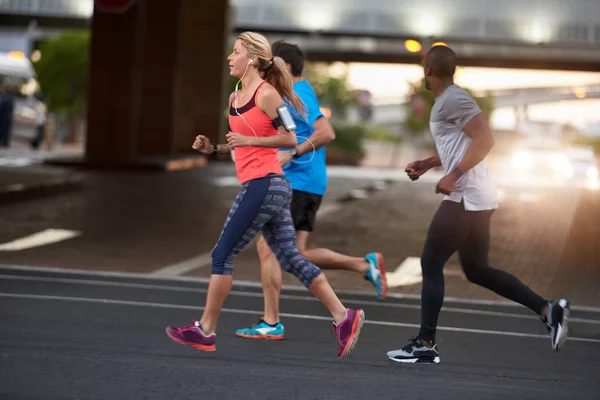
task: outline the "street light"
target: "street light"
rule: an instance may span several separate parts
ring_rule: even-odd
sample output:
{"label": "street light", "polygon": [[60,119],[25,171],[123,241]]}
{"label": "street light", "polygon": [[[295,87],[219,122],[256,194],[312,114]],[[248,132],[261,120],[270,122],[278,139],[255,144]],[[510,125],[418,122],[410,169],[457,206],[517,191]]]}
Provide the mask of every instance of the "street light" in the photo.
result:
{"label": "street light", "polygon": [[416,40],[410,39],[405,41],[405,46],[406,50],[412,53],[417,53],[421,51],[422,47],[421,43]]}
{"label": "street light", "polygon": [[579,87],[577,88],[576,88],[574,92],[576,97],[579,99],[584,99],[586,96],[586,92],[584,88]]}

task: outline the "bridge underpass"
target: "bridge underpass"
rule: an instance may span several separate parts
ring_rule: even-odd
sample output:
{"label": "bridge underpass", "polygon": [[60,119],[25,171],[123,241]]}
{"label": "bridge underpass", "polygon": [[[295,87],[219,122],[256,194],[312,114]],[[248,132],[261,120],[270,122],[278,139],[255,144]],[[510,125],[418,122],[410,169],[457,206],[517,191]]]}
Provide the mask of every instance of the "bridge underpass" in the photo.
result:
{"label": "bridge underpass", "polygon": [[[439,0],[386,0],[367,2],[357,0],[303,1],[285,2],[273,0],[230,0],[231,7],[223,0],[181,0],[169,2],[133,0],[133,6],[124,14],[95,13],[92,18],[93,0],[0,1],[1,30],[25,31],[33,19],[38,22],[31,37],[43,38],[54,34],[61,24],[90,26],[93,31],[87,161],[93,149],[97,163],[128,163],[141,158],[169,156],[189,148],[189,138],[201,132],[217,141],[222,132],[221,103],[225,104],[227,98],[224,87],[226,46],[242,30],[250,29],[265,32],[270,40],[287,39],[303,46],[311,60],[419,63],[423,52],[436,40],[444,41],[458,52],[461,65],[582,70],[600,70],[600,9],[596,0],[554,0],[536,1],[506,0],[457,0],[460,4]],[[410,53],[405,45],[406,38],[418,41],[421,48]],[[172,100],[161,106],[151,100],[148,92]],[[199,99],[196,91],[200,86],[206,95]],[[155,76],[166,76],[158,82]],[[544,20],[549,15],[555,19]]]}
{"label": "bridge underpass", "polygon": [[[406,63],[420,63],[422,53],[435,41],[444,41],[458,53],[460,65],[468,66],[593,71],[600,71],[600,3],[594,0],[573,0],[566,2],[557,0],[535,1],[507,0],[499,3],[494,0],[462,0],[458,2],[397,0],[382,0],[367,2],[356,0],[341,1],[337,0],[320,1],[310,0],[283,3],[277,0],[229,0],[232,13],[230,41],[241,31],[254,30],[264,33],[270,41],[285,39],[299,44],[304,48],[310,60],[319,61]],[[29,0],[0,2],[0,25],[5,29],[25,29],[34,19],[38,27],[35,31],[37,40],[56,34],[57,28],[90,27],[94,0]],[[407,50],[404,42],[408,39],[418,40],[423,51],[414,53]]]}
{"label": "bridge underpass", "polygon": [[[561,48],[549,46],[538,46],[510,43],[486,43],[464,40],[442,40],[457,53],[460,66],[533,69],[587,71],[600,71],[600,47],[595,49],[581,48]],[[359,62],[421,64],[422,54],[409,52],[405,45],[406,38],[398,38],[326,35],[322,34],[303,34],[284,32],[264,32],[270,42],[277,40],[285,40],[299,45],[304,49],[309,60],[325,62]],[[422,42],[423,49],[428,47],[439,40],[425,38]],[[237,33],[245,29],[237,29]],[[234,34],[230,40],[236,39]]]}
{"label": "bridge underpass", "polygon": [[[517,118],[522,121],[527,119],[527,107],[536,104],[554,103],[562,101],[573,100],[582,101],[600,98],[600,83],[598,84],[577,86],[522,88],[489,91],[494,98],[494,105],[495,109],[506,108],[514,108]],[[373,105],[372,123],[378,125],[392,128],[397,127],[407,119],[409,107],[408,102],[398,102],[396,103]],[[349,113],[350,122],[360,122],[358,110],[354,107]]]}

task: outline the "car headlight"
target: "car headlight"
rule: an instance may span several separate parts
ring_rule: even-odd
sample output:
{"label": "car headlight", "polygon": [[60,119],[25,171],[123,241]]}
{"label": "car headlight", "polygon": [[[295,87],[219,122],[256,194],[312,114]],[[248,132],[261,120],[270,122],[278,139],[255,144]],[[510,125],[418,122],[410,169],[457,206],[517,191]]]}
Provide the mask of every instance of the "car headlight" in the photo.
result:
{"label": "car headlight", "polygon": [[593,166],[587,169],[586,174],[589,180],[597,180],[598,178],[598,171],[597,167]]}

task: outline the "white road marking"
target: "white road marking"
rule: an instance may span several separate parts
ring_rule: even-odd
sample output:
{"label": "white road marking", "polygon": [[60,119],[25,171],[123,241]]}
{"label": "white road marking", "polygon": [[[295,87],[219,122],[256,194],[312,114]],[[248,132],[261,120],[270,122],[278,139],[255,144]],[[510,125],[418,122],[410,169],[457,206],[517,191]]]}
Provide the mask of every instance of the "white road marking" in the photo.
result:
{"label": "white road marking", "polygon": [[80,236],[82,232],[59,229],[46,229],[46,230],[6,243],[0,245],[0,251],[17,251],[42,246],[59,242],[75,237]]}
{"label": "white road marking", "polygon": [[386,273],[388,287],[395,287],[413,285],[422,282],[422,278],[420,258],[416,257],[407,257],[394,272]]}
{"label": "white road marking", "polygon": [[207,252],[186,260],[181,261],[181,262],[169,265],[159,269],[152,272],[153,275],[166,276],[174,276],[183,275],[193,270],[206,267],[212,265],[212,259],[211,252]]}
{"label": "white road marking", "polygon": [[241,187],[241,185],[237,177],[235,176],[225,176],[221,177],[218,177],[213,179],[213,184],[217,186],[224,187]]}
{"label": "white road marking", "polygon": [[[130,278],[142,280],[155,281],[187,282],[192,283],[209,283],[209,278],[182,276],[161,276],[144,273],[135,273],[111,271],[94,271],[75,269],[33,266],[0,264],[0,270],[10,271],[8,272],[17,271],[36,272],[111,278]],[[523,306],[517,303],[506,300],[490,300],[463,298],[453,297],[449,296],[444,298],[444,303],[451,303],[477,305],[482,305],[517,308],[522,308]],[[250,288],[262,288],[261,282],[252,281],[234,280],[233,287]],[[393,293],[388,293],[387,298],[399,299],[420,300],[421,296],[413,294]],[[571,310],[595,313],[600,313],[600,307],[570,305]],[[371,296],[373,295],[364,291],[341,290],[336,292],[338,295]],[[293,285],[283,284],[282,289],[287,291],[306,292],[306,287],[299,285]]]}
{"label": "white road marking", "polygon": [[[0,275],[0,279],[22,281],[74,284],[96,286],[127,288],[145,290],[165,291],[195,293],[207,293],[207,289],[184,286],[179,286],[107,281],[97,280],[90,280],[66,278],[44,277],[12,275]],[[464,308],[448,307],[442,307],[442,311],[455,313],[476,315],[535,320],[540,320],[537,316],[528,315],[516,313],[489,311]],[[388,303],[381,302],[345,299],[342,296],[341,301],[345,304],[352,304],[360,306],[366,306],[420,310],[420,305],[410,304]],[[313,302],[319,302],[314,296],[289,295],[284,293],[280,295],[280,299]],[[230,295],[235,296],[257,298],[263,298],[262,292],[255,292],[231,290]],[[600,325],[600,320],[576,318],[569,318],[571,322]]]}
{"label": "white road marking", "polygon": [[[191,310],[202,311],[205,307],[176,304],[119,300],[102,298],[94,298],[24,294],[0,293],[0,297],[21,299],[61,301],[87,303],[106,304],[141,307],[164,308],[170,309]],[[446,331],[493,335],[532,338],[539,338],[548,339],[548,335],[533,334],[505,331],[496,331],[453,327],[439,326],[437,331]],[[419,328],[421,325],[386,321],[366,320],[367,324],[384,326],[388,326],[410,328]],[[331,321],[331,317],[317,316],[313,315],[289,313],[281,313],[282,317],[313,320]],[[223,308],[221,312],[250,315],[262,315],[264,310],[251,310]],[[573,337],[569,337],[570,342],[577,342],[600,343],[600,339]]]}

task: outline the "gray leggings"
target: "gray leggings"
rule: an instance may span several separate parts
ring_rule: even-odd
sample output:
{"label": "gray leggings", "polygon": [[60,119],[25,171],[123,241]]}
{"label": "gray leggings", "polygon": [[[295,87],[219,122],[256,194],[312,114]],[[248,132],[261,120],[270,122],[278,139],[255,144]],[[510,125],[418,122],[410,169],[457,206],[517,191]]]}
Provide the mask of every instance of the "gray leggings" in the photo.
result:
{"label": "gray leggings", "polygon": [[490,220],[494,210],[482,211],[465,211],[464,204],[447,200],[442,202],[431,223],[421,259],[423,281],[421,299],[421,327],[418,337],[425,340],[435,341],[436,327],[444,296],[444,279],[443,270],[444,264],[458,250],[461,265],[467,278],[472,282],[491,290],[504,297],[524,305],[539,314],[548,302],[535,293],[514,276],[504,271],[495,269],[488,265],[488,255],[490,243]]}
{"label": "gray leggings", "polygon": [[213,266],[212,274],[233,275],[233,259],[240,252],[261,232],[278,260],[282,269],[292,274],[308,287],[321,272],[319,268],[302,256],[296,246],[296,233],[290,210],[292,191],[289,183],[283,175],[271,175],[246,182],[236,198],[227,218],[219,239],[212,253]]}

